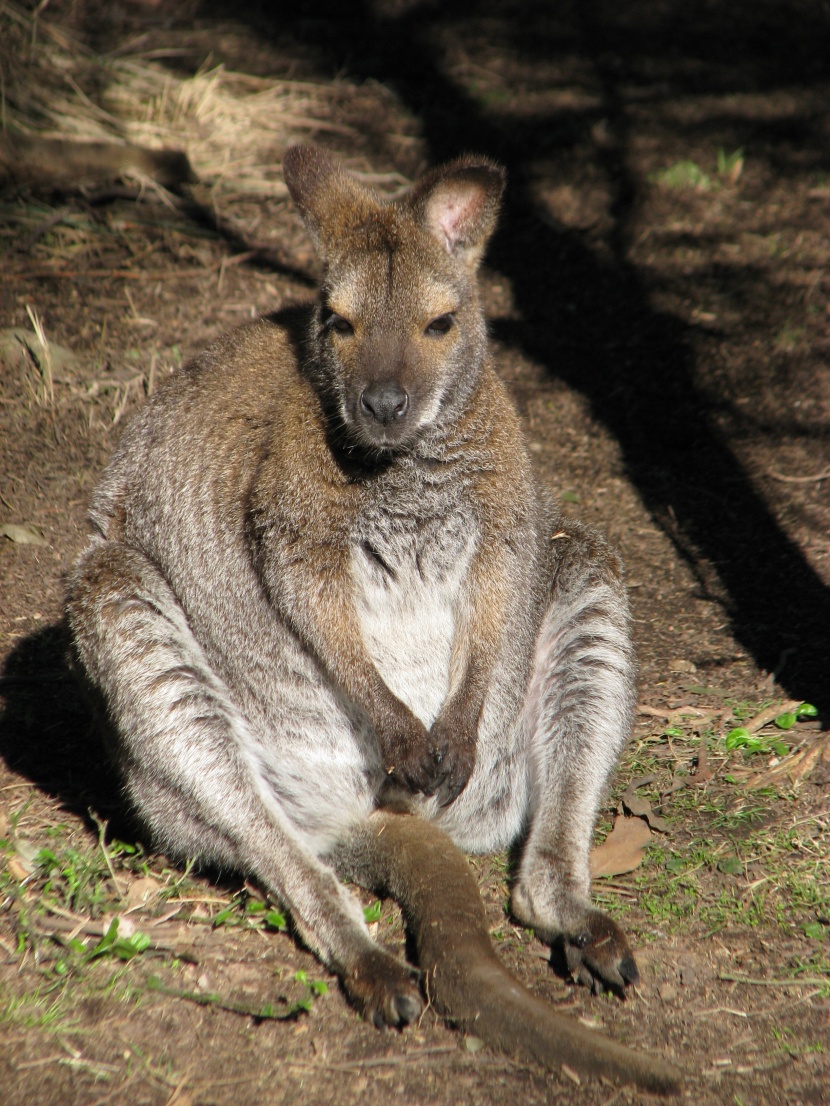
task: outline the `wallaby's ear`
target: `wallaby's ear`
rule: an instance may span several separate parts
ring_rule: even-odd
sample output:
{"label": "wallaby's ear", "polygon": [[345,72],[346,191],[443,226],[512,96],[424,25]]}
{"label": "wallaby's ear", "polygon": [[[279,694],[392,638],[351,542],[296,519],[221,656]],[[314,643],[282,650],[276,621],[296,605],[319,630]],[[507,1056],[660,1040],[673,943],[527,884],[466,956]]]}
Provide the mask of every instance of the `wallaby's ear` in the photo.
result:
{"label": "wallaby's ear", "polygon": [[375,205],[371,193],[349,174],[327,151],[312,145],[294,145],[286,150],[283,163],[284,178],[291,196],[319,250],[325,257],[349,227],[361,222]]}
{"label": "wallaby's ear", "polygon": [[423,225],[449,252],[473,267],[478,265],[488,240],[494,230],[505,179],[504,169],[490,162],[479,158],[465,157],[434,170],[419,180],[410,194],[410,202],[417,217]]}

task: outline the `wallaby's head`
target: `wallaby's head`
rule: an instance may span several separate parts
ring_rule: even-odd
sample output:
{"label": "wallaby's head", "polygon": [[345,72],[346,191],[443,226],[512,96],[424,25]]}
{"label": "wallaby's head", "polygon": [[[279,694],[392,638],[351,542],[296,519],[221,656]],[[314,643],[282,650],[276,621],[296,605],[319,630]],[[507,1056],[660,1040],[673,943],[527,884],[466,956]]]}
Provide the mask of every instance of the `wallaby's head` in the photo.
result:
{"label": "wallaby's head", "polygon": [[484,356],[486,336],[475,274],[495,223],[504,180],[503,170],[483,159],[465,157],[426,174],[402,197],[386,203],[342,168],[329,154],[314,146],[294,146],[287,150],[283,166],[287,185],[324,262],[324,276],[314,334],[315,372],[328,404],[353,444],[378,452],[406,450],[461,409],[474,386]]}

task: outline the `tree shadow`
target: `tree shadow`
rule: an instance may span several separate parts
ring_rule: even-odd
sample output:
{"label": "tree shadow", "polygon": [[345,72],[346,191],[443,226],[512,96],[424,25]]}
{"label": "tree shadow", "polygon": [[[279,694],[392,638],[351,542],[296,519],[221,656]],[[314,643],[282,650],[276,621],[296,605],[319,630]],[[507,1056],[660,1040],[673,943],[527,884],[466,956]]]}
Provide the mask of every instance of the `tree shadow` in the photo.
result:
{"label": "tree shadow", "polygon": [[126,819],[120,784],[109,763],[101,733],[69,663],[69,634],[64,622],[44,628],[22,639],[7,658],[0,676],[0,692],[6,702],[0,716],[0,754],[9,769],[32,783],[43,793],[56,799],[65,810],[77,816],[91,827],[95,817],[108,823],[111,834],[126,840],[135,834],[135,826]]}
{"label": "tree shadow", "polygon": [[[508,166],[509,182],[504,219],[489,253],[489,264],[509,278],[520,318],[496,324],[496,337],[526,354],[588,399],[594,416],[618,439],[628,476],[650,512],[697,574],[717,572],[721,599],[738,642],[793,695],[830,703],[827,659],[830,654],[830,593],[770,511],[716,423],[714,403],[699,385],[691,332],[681,319],[654,307],[642,275],[629,259],[627,235],[639,201],[637,180],[629,168],[630,140],[623,87],[649,66],[666,74],[666,98],[692,92],[758,92],[828,75],[830,20],[808,7],[796,31],[784,5],[768,2],[756,7],[693,3],[668,15],[666,5],[630,4],[620,8],[589,0],[579,4],[501,3],[385,4],[356,3],[348,7],[324,0],[297,6],[294,18],[274,24],[271,6],[251,4],[241,14],[287,50],[292,40],[317,53],[321,69],[390,85],[420,119],[432,160],[438,162],[469,148],[492,156]],[[487,19],[503,48],[532,61],[570,53],[588,64],[600,93],[600,107],[528,116],[488,110],[451,77],[436,36],[442,27],[468,19]],[[532,193],[531,162],[550,151],[559,158],[600,120],[608,133],[596,153],[612,191],[609,251],[592,251],[583,234],[543,221]],[[814,163],[830,166],[825,147],[815,145]],[[206,9],[227,14],[225,3],[215,0]],[[723,62],[716,70],[706,69],[714,56]],[[774,144],[773,129],[766,127],[766,142]]]}

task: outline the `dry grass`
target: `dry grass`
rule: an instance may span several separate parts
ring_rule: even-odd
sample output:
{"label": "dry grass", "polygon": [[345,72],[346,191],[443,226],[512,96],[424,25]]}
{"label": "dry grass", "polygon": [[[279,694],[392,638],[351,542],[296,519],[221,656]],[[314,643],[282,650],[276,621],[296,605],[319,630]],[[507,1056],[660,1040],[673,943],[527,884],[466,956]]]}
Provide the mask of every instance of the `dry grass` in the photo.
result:
{"label": "dry grass", "polygon": [[286,194],[281,175],[282,152],[290,142],[310,134],[349,135],[352,128],[330,120],[338,93],[338,85],[262,78],[207,65],[189,77],[170,68],[171,51],[163,51],[166,64],[152,53],[122,57],[95,54],[63,30],[33,16],[15,4],[2,0],[0,7],[0,71],[3,75],[0,126],[10,132],[83,141],[118,141],[154,148],[184,148],[201,182],[210,188],[212,202],[221,207],[254,194],[276,197]]}

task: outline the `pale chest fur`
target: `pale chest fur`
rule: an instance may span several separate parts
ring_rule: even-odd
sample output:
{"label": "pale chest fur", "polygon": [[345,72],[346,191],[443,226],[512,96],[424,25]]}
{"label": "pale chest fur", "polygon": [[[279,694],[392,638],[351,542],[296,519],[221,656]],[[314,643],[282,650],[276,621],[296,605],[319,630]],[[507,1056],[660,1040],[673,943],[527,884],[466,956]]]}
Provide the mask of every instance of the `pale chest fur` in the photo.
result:
{"label": "pale chest fur", "polygon": [[382,514],[363,520],[360,537],[352,547],[351,566],[356,609],[365,647],[386,684],[427,727],[432,725],[449,693],[453,641],[460,612],[465,602],[468,571],[477,541],[477,529],[470,512],[460,511],[428,519]]}

